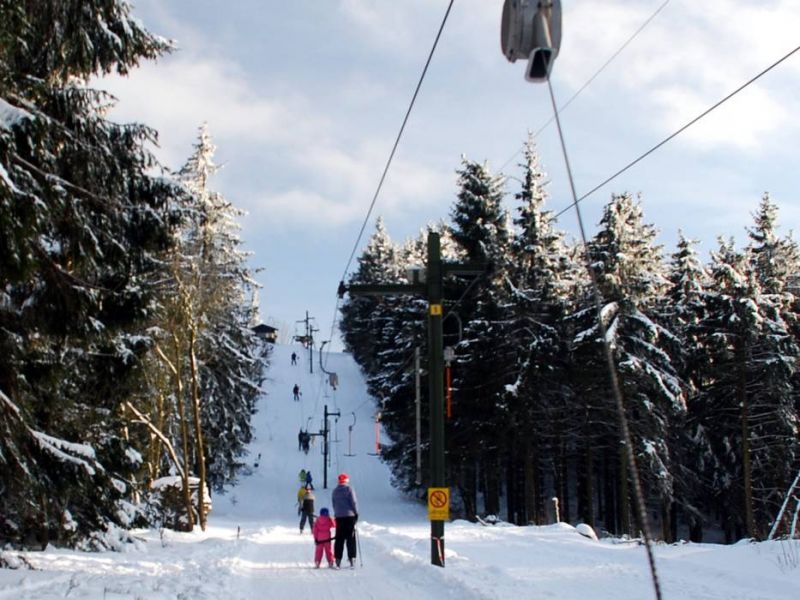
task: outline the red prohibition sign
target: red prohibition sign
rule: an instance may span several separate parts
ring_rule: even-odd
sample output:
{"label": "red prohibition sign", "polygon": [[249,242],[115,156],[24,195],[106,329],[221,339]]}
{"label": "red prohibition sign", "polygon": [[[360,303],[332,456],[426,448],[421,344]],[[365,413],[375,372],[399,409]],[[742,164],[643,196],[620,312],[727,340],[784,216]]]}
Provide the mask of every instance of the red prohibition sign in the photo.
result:
{"label": "red prohibition sign", "polygon": [[444,508],[447,504],[447,494],[441,491],[435,491],[431,493],[430,499],[430,503],[432,507],[437,508]]}

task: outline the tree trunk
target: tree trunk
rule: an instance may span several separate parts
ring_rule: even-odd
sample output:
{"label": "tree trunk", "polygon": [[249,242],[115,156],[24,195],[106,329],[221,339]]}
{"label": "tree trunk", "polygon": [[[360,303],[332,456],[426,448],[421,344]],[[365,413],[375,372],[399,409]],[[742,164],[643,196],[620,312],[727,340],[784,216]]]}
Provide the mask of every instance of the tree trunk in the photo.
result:
{"label": "tree trunk", "polygon": [[460,493],[464,507],[465,518],[472,522],[476,521],[477,512],[476,508],[477,498],[477,486],[474,462],[468,459],[461,464],[460,473],[460,483],[459,487]]}
{"label": "tree trunk", "polygon": [[583,460],[582,471],[580,479],[582,482],[579,494],[579,518],[585,523],[594,527],[594,523],[593,498],[594,494],[593,479],[593,459],[591,439],[588,435],[584,435],[584,439],[587,443],[583,450]]}
{"label": "tree trunk", "polygon": [[185,508],[187,512],[187,531],[193,530],[194,524],[193,506],[191,499],[191,492],[189,486],[190,463],[189,446],[189,436],[187,420],[183,394],[183,383],[181,375],[181,351],[179,339],[177,334],[173,334],[173,339],[175,350],[175,359],[174,368],[176,399],[177,400],[182,442],[183,459],[184,465],[182,481],[182,489],[184,500]]}
{"label": "tree trunk", "polygon": [[558,468],[559,490],[558,494],[560,498],[560,521],[569,523],[571,519],[570,508],[569,479],[569,471],[568,462],[566,456],[566,443],[562,435],[559,441],[559,455]]}
{"label": "tree trunk", "polygon": [[507,519],[508,522],[519,525],[520,519],[519,510],[517,504],[517,482],[516,463],[511,450],[507,450],[506,470],[506,497]]}
{"label": "tree trunk", "polygon": [[620,466],[618,504],[619,508],[619,518],[620,532],[623,534],[633,535],[630,507],[630,499],[628,482],[627,453],[626,444],[620,442],[619,447],[619,462]]}
{"label": "tree trunk", "polygon": [[535,466],[535,453],[530,439],[526,439],[524,446],[524,507],[526,524],[541,524],[537,510],[539,493],[539,488]]}
{"label": "tree trunk", "polygon": [[617,503],[615,495],[616,470],[612,470],[612,465],[617,464],[612,451],[606,448],[603,457],[603,476],[604,510],[603,515],[605,528],[615,534],[619,534],[620,530],[617,511]]}
{"label": "tree trunk", "polygon": [[758,538],[754,516],[753,501],[750,444],[749,423],[749,409],[746,388],[747,383],[746,366],[746,355],[743,343],[740,343],[737,349],[738,378],[737,389],[737,399],[741,408],[742,461],[746,530],[749,538]]}
{"label": "tree trunk", "polygon": [[486,486],[485,490],[484,505],[486,514],[491,514],[499,516],[500,510],[500,491],[499,464],[493,451],[488,460],[484,463],[486,467],[484,471]]}
{"label": "tree trunk", "polygon": [[196,459],[199,477],[198,500],[198,518],[202,531],[206,530],[206,518],[204,493],[206,488],[206,474],[204,445],[202,429],[199,385],[196,358],[196,328],[193,322],[190,327],[190,349],[191,387],[193,411],[195,430]]}

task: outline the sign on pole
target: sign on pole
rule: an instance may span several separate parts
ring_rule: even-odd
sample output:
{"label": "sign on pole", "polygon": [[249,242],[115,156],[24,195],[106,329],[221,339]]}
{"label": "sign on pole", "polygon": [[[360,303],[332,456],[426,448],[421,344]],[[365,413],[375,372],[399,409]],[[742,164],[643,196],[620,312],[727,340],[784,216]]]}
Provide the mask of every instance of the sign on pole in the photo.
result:
{"label": "sign on pole", "polygon": [[430,521],[444,521],[449,520],[449,487],[430,487],[428,490],[428,512]]}

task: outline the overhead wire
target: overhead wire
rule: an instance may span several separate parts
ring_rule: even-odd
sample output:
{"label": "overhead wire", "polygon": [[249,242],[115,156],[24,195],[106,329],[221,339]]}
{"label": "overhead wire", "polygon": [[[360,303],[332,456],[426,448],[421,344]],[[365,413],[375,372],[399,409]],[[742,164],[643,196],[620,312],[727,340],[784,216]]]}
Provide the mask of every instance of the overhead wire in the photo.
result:
{"label": "overhead wire", "polygon": [[[428,70],[455,0],[450,0],[435,37],[421,74],[413,93],[401,125],[366,214],[340,280],[344,282],[361,240],[385,181],[411,113]],[[340,299],[337,294],[332,320],[329,339],[332,341],[335,331],[340,303]]]}
{"label": "overhead wire", "polygon": [[658,143],[592,188],[581,196],[574,198],[573,202],[553,216],[557,218],[572,208],[649,156],[657,150],[695,124],[756,81],[771,71],[800,50],[800,45],[787,53],[724,97]]}
{"label": "overhead wire", "polygon": [[427,72],[453,5],[454,0],[450,0],[446,11],[436,35],[432,46],[410,102],[392,148],[369,207],[343,273],[341,280],[344,281],[358,247],[387,175],[405,128]]}
{"label": "overhead wire", "polygon": [[[564,104],[559,107],[557,112],[560,114],[623,52],[655,18],[672,0],[665,0],[639,27],[584,83]],[[551,116],[548,120],[533,133],[534,139],[551,124],[555,121],[555,117]],[[499,171],[502,172],[514,158],[518,156],[521,151],[521,147],[500,167]]]}

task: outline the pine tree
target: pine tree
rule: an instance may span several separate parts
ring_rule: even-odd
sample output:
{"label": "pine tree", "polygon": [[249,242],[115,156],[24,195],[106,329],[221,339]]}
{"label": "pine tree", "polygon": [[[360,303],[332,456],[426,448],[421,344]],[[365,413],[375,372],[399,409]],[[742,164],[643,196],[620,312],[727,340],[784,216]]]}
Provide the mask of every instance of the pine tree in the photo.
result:
{"label": "pine tree", "polygon": [[[341,308],[342,315],[340,325],[346,350],[352,354],[355,360],[367,374],[377,367],[375,350],[373,344],[380,331],[375,325],[375,313],[381,308],[383,300],[366,296],[347,297]],[[368,242],[366,249],[358,259],[358,267],[349,280],[349,284],[371,284],[394,283],[399,281],[401,275],[397,263],[396,250],[386,230],[382,218],[377,218],[375,231]]]}
{"label": "pine tree", "polygon": [[[448,450],[453,458],[454,479],[457,483],[468,518],[474,518],[477,504],[475,497],[477,473],[483,476],[485,513],[499,514],[504,461],[507,453],[508,432],[514,420],[505,387],[514,381],[515,350],[507,332],[512,318],[502,274],[510,242],[509,221],[502,205],[504,179],[491,175],[485,165],[463,159],[459,175],[457,200],[452,210],[452,236],[466,261],[488,264],[487,274],[474,283],[452,282],[449,286],[454,290],[449,297],[464,297],[456,309],[463,324],[463,337],[456,347],[456,361],[453,368],[454,414],[449,425],[452,432],[448,439]],[[477,292],[470,293],[469,285]]]}
{"label": "pine tree", "polygon": [[[251,297],[257,286],[246,263],[249,254],[242,251],[236,219],[243,214],[210,187],[210,179],[219,170],[213,160],[215,149],[206,126],[202,125],[194,152],[177,176],[188,192],[178,208],[185,219],[176,234],[175,249],[167,262],[169,270],[165,279],[163,309],[159,315],[156,354],[166,371],[160,381],[168,387],[153,392],[171,399],[166,405],[143,407],[140,412],[149,413],[151,428],[173,430],[179,434],[171,442],[180,463],[186,517],[185,528],[192,529],[195,515],[202,529],[206,527],[205,498],[206,483],[218,490],[235,479],[246,445],[252,438],[250,422],[263,378],[263,350],[251,328]],[[191,498],[189,479],[195,473],[199,480],[197,502]]]}
{"label": "pine tree", "polygon": [[[614,197],[604,210],[600,229],[588,246],[590,262],[595,269],[602,299],[602,313],[619,377],[634,445],[645,489],[666,508],[673,502],[675,470],[673,430],[679,430],[685,417],[685,400],[683,384],[674,369],[667,348],[674,343],[675,335],[657,321],[656,301],[667,284],[661,260],[661,248],[654,244],[656,233],[654,226],[644,224],[641,207],[629,194]],[[571,317],[579,327],[574,343],[576,364],[580,365],[579,394],[587,404],[587,432],[600,439],[583,440],[587,453],[601,446],[604,439],[607,448],[619,448],[614,405],[608,390],[601,344],[593,307],[588,302]],[[618,519],[614,529],[628,530],[627,477],[625,469],[621,467],[618,476],[620,485]],[[585,483],[585,510],[591,510],[591,480]],[[585,475],[592,476],[591,458],[586,458]]]}
{"label": "pine tree", "polygon": [[763,316],[762,331],[754,357],[753,374],[755,381],[748,386],[752,430],[753,478],[755,489],[759,491],[754,501],[755,518],[758,536],[763,537],[771,520],[775,517],[791,480],[791,474],[800,468],[800,414],[798,410],[798,372],[797,365],[800,360],[800,339],[797,334],[797,298],[791,289],[791,277],[798,272],[800,251],[792,238],[780,238],[777,234],[777,208],[765,193],[754,217],[754,227],[747,229],[750,242],[747,248],[748,267],[752,272],[761,293],[758,298],[759,309]]}
{"label": "pine tree", "polygon": [[798,463],[796,387],[798,351],[797,337],[792,329],[793,301],[789,283],[796,254],[791,240],[778,238],[775,230],[777,210],[765,195],[749,231],[750,245],[743,251],[736,251],[733,241],[720,241],[719,250],[712,255],[713,284],[705,296],[706,316],[703,323],[706,358],[703,362],[701,402],[697,404],[698,417],[713,449],[711,489],[727,540],[732,541],[745,535],[756,538],[763,537],[778,509],[792,473]]}
{"label": "pine tree", "polygon": [[246,446],[253,438],[250,422],[263,378],[263,348],[250,327],[252,316],[250,299],[258,289],[247,263],[250,254],[241,249],[238,220],[244,213],[237,209],[220,194],[211,190],[209,179],[220,169],[213,161],[215,150],[207,126],[203,124],[194,152],[178,175],[198,201],[197,237],[200,244],[200,265],[201,277],[198,291],[201,298],[204,321],[198,348],[201,362],[199,390],[203,406],[202,428],[205,433],[209,484],[218,490],[235,479]]}
{"label": "pine tree", "polygon": [[702,413],[702,367],[707,361],[703,323],[707,314],[705,300],[709,284],[709,276],[694,248],[696,241],[687,238],[679,231],[677,251],[673,253],[669,274],[670,285],[661,303],[662,320],[675,335],[679,343],[670,345],[669,351],[673,365],[686,386],[687,420],[688,427],[677,448],[676,462],[682,466],[680,476],[676,478],[676,492],[683,515],[688,519],[691,539],[696,542],[702,541],[702,529],[707,512],[712,509],[708,499],[711,488],[708,484],[707,474],[714,470],[715,461],[704,423],[696,417]]}
{"label": "pine tree", "polygon": [[4,491],[0,505],[0,540],[28,544],[53,542],[71,544],[112,523],[125,524],[118,502],[137,465],[135,452],[127,453],[123,401],[133,393],[137,363],[150,344],[142,326],[152,306],[154,255],[170,244],[168,201],[180,193],[171,183],[148,174],[157,164],[144,146],[155,140],[155,132],[141,125],[116,125],[103,118],[112,98],[85,85],[92,76],[113,71],[125,74],[141,60],[157,57],[169,49],[169,43],[148,33],[130,15],[127,3],[111,1],[46,0],[36,3],[0,2],[0,115],[0,287],[3,291],[0,306],[0,477]]}
{"label": "pine tree", "polygon": [[521,441],[509,455],[509,464],[513,472],[507,480],[511,489],[507,490],[510,519],[520,524],[544,522],[543,462],[556,454],[551,450],[562,444],[567,414],[562,409],[570,392],[565,384],[566,352],[561,324],[567,305],[568,282],[572,266],[561,232],[555,230],[553,214],[544,208],[547,198],[545,179],[532,137],[528,138],[524,152],[522,188],[515,196],[519,203],[511,249],[504,267],[513,315],[509,333],[516,349],[515,364],[516,381],[509,387],[510,410],[516,421],[514,436]]}

